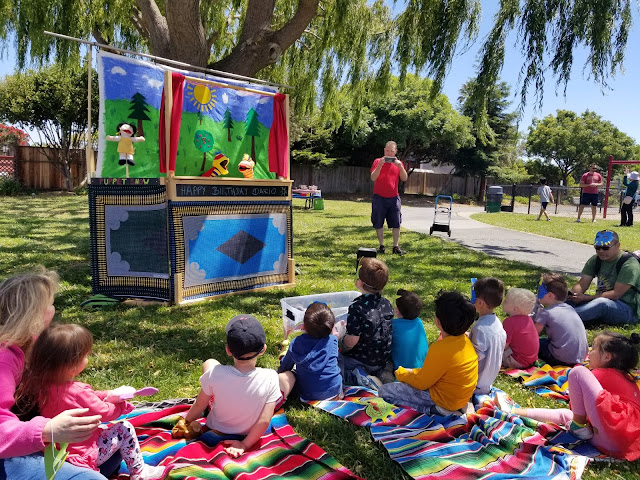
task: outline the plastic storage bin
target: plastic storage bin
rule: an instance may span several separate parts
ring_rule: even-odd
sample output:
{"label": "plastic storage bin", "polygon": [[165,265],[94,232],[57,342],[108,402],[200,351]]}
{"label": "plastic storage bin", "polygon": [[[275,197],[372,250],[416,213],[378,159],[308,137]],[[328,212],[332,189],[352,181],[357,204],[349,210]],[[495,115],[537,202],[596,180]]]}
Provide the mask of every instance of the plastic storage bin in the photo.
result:
{"label": "plastic storage bin", "polygon": [[345,291],[343,292],[335,292],[293,297],[288,297],[281,299],[283,322],[284,338],[286,339],[291,332],[297,329],[302,329],[304,314],[308,306],[315,301],[326,303],[336,317],[336,321],[345,320],[348,312],[348,308],[355,298],[362,294],[357,291]]}

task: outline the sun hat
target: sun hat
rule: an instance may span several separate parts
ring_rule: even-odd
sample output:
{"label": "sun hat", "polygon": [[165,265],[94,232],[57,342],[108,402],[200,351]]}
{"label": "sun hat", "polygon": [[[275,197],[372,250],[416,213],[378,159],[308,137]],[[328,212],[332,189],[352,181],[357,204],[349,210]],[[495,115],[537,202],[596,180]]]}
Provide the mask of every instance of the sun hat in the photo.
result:
{"label": "sun hat", "polygon": [[639,180],[640,178],[640,176],[638,172],[636,171],[632,171],[629,175],[629,180],[634,181]]}
{"label": "sun hat", "polygon": [[[256,357],[261,353],[266,342],[266,336],[263,328],[259,321],[251,315],[243,314],[234,317],[229,321],[226,327],[227,346],[233,357],[239,360],[248,360]],[[255,354],[248,357],[243,357],[251,352]]]}

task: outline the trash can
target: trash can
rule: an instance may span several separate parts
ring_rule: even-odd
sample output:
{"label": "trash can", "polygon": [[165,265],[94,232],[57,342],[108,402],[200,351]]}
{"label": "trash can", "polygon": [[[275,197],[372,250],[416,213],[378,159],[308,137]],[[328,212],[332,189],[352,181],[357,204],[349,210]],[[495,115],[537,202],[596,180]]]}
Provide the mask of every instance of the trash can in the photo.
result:
{"label": "trash can", "polygon": [[313,209],[316,210],[324,210],[324,199],[321,197],[317,198],[314,198],[313,203]]}
{"label": "trash can", "polygon": [[489,186],[486,191],[486,205],[485,210],[491,213],[500,212],[503,196],[503,188],[500,186]]}

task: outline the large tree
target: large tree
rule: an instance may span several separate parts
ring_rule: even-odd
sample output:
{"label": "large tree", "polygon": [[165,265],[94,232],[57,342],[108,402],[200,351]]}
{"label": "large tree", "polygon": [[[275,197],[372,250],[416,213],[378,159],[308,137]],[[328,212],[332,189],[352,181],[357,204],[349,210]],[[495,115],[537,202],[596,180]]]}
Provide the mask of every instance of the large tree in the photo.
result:
{"label": "large tree", "polygon": [[477,81],[472,80],[467,82],[462,86],[458,100],[461,113],[467,117],[476,118],[482,108],[486,109],[486,125],[481,129],[476,123],[473,128],[474,140],[473,145],[462,149],[450,156],[449,160],[455,165],[458,174],[474,176],[478,174],[481,178],[481,182],[479,198],[483,196],[486,183],[486,177],[492,167],[517,166],[517,151],[518,133],[515,123],[517,114],[507,111],[510,104],[510,89],[506,82],[501,82],[494,85],[489,90],[486,101],[477,99],[473,94]]}
{"label": "large tree", "polygon": [[[470,119],[456,112],[444,94],[438,94],[430,102],[432,81],[410,74],[405,78],[404,87],[400,89],[400,79],[391,78],[389,94],[382,96],[370,96],[362,98],[363,106],[359,121],[354,126],[351,118],[352,112],[347,112],[341,123],[336,125],[329,119],[324,120],[317,116],[301,121],[295,121],[292,130],[292,159],[298,162],[318,164],[330,164],[336,161],[352,165],[370,166],[373,159],[380,156],[386,141],[393,140],[397,142],[399,150],[398,157],[415,167],[422,161],[438,159],[473,143]],[[347,97],[348,88],[344,88],[338,93],[340,101],[348,102]]]}
{"label": "large tree", "polygon": [[[87,113],[87,69],[81,67],[64,69],[58,65],[8,76],[0,80],[0,119],[24,128],[35,129],[40,137],[39,145],[54,168],[62,174],[68,191],[73,188],[73,180],[71,176],[71,164],[78,159],[71,152],[86,145]],[[92,100],[92,131],[96,129],[98,114],[98,91],[94,88]],[[94,84],[97,84],[97,76],[94,71]]]}
{"label": "large tree", "polygon": [[581,115],[565,110],[558,110],[555,115],[549,115],[541,120],[535,119],[529,131],[526,143],[526,148],[529,155],[541,157],[544,162],[557,166],[560,170],[565,186],[570,175],[574,176],[576,181],[590,163],[596,163],[606,171],[609,154],[618,159],[632,159],[637,150],[633,139],[616,128],[611,122],[604,120],[597,114],[587,110]]}
{"label": "large tree", "polygon": [[[29,57],[37,60],[48,59],[53,52],[59,58],[79,58],[79,45],[43,35],[44,29],[89,39],[92,35],[99,43],[147,51],[154,55],[249,76],[260,75],[295,87],[296,105],[299,110],[308,110],[317,99],[320,87],[325,110],[337,110],[334,99],[337,87],[346,83],[355,91],[353,109],[359,111],[358,94],[374,88],[381,90],[389,87],[391,66],[398,66],[402,77],[412,68],[434,78],[434,96],[439,89],[459,45],[475,40],[480,17],[480,0],[406,0],[401,12],[393,19],[388,0],[166,0],[3,0],[0,36],[6,39],[15,31],[20,65]],[[478,79],[472,93],[479,105],[478,128],[486,124],[487,93],[496,82],[504,61],[504,44],[509,32],[518,31],[523,55],[521,96],[525,97],[530,86],[542,97],[545,70],[551,70],[557,80],[565,85],[571,73],[574,49],[581,44],[589,50],[586,71],[601,85],[621,67],[631,22],[631,0],[588,0],[578,1],[502,0],[491,31],[484,43],[478,67]]]}

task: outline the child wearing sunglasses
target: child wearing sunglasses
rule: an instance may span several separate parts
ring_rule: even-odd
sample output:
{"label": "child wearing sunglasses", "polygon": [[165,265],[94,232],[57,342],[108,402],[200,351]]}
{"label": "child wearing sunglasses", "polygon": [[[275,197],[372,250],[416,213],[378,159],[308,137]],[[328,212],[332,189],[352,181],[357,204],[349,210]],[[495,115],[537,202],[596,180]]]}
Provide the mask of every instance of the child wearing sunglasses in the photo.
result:
{"label": "child wearing sunglasses", "polygon": [[538,314],[535,320],[535,327],[539,334],[546,329],[547,338],[540,338],[539,357],[551,366],[562,365],[573,366],[583,362],[588,352],[588,343],[584,326],[580,318],[572,306],[565,303],[568,293],[568,287],[562,275],[555,273],[547,273],[542,275],[542,281],[538,289],[538,301],[544,308]]}

